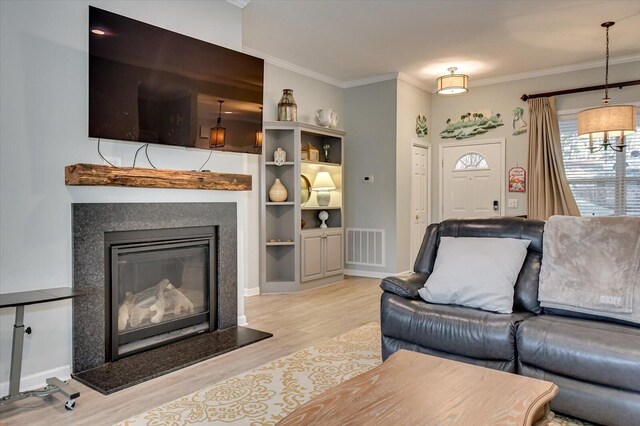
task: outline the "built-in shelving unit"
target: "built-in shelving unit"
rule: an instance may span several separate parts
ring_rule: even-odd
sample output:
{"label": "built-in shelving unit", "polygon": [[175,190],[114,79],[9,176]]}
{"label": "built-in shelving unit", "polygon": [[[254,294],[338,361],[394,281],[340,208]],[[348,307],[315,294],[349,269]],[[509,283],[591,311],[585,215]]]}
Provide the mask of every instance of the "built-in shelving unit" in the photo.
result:
{"label": "built-in shelving unit", "polygon": [[[343,265],[343,154],[344,132],[302,123],[284,122],[264,122],[261,193],[262,201],[261,236],[263,243],[260,266],[260,285],[262,293],[293,292],[318,286],[342,279]],[[331,199],[328,206],[318,206],[317,191],[310,191],[308,199],[303,205],[302,198],[303,175],[312,186],[318,172],[328,172],[337,189],[330,191]],[[287,190],[288,196],[286,202],[271,202],[267,192],[278,178]],[[320,161],[301,160],[301,150],[310,143],[320,153]],[[279,147],[287,153],[286,161],[280,165],[276,165],[273,154]],[[322,229],[318,214],[324,210],[330,215],[326,222],[328,228]],[[327,161],[324,145],[329,145],[329,161]],[[301,228],[302,219],[306,225]]]}

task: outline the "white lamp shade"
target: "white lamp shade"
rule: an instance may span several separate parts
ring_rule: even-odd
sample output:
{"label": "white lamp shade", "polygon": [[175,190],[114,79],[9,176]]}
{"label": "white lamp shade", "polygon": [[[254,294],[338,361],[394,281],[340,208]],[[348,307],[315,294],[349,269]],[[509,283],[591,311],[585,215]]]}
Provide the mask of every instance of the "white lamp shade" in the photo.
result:
{"label": "white lamp shade", "polygon": [[578,136],[582,138],[604,138],[605,134],[609,137],[620,137],[629,135],[635,133],[636,129],[637,119],[636,107],[632,105],[614,105],[588,109],[578,113]]}
{"label": "white lamp shade", "polygon": [[437,94],[442,95],[449,95],[465,93],[468,91],[468,76],[463,74],[452,74],[446,75],[437,78]]}
{"label": "white lamp shade", "polygon": [[312,186],[312,189],[316,191],[323,191],[332,190],[336,189],[335,183],[333,181],[330,174],[322,171],[317,173]]}

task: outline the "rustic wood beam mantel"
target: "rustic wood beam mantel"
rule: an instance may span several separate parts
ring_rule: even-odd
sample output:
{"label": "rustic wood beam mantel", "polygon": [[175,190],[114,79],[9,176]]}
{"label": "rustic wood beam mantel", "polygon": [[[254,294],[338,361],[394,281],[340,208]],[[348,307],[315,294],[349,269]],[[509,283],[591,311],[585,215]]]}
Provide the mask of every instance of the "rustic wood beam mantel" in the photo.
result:
{"label": "rustic wood beam mantel", "polygon": [[110,166],[79,163],[65,167],[65,185],[101,186],[119,186],[157,188],[168,188],[191,189],[218,190],[245,191],[252,189],[252,175],[209,172],[183,171],[176,170],[114,167]]}

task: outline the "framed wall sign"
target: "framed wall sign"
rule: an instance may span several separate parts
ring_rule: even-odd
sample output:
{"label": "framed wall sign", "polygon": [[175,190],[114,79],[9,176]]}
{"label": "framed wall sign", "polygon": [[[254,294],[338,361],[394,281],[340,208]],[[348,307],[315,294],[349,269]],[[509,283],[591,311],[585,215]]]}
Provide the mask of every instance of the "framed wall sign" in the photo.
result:
{"label": "framed wall sign", "polygon": [[508,192],[526,192],[526,171],[521,167],[515,167],[510,169],[508,173]]}

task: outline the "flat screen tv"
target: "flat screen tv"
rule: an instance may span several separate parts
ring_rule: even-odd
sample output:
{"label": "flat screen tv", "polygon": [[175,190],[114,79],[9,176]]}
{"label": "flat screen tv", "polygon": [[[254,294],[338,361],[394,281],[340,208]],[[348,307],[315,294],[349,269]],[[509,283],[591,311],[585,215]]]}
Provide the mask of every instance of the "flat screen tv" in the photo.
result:
{"label": "flat screen tv", "polygon": [[89,14],[89,137],[259,154],[261,150],[262,107],[264,66],[263,60],[90,6]]}

